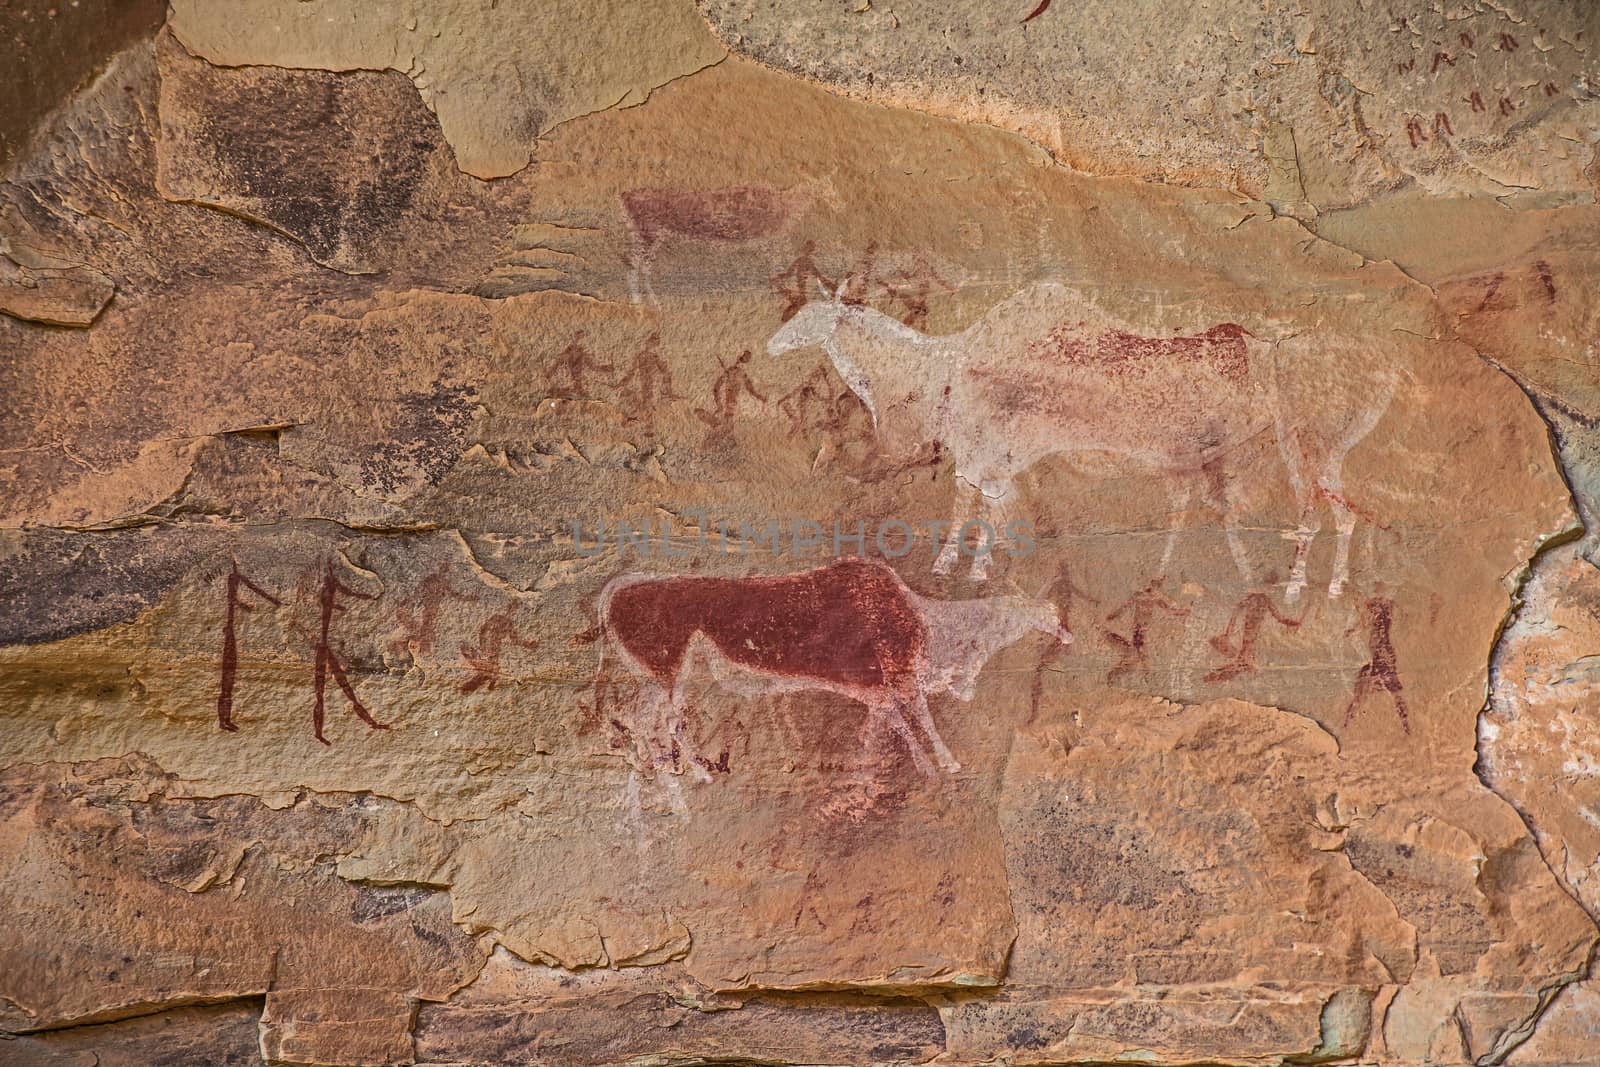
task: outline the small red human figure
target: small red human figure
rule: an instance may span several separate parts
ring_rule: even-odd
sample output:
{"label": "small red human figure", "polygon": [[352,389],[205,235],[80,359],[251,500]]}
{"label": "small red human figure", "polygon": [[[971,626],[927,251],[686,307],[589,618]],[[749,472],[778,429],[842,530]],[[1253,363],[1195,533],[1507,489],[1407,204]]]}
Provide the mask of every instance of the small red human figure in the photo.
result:
{"label": "small red human figure", "polygon": [[[1070,615],[1071,606],[1075,598],[1098,604],[1098,600],[1073,582],[1068,565],[1063,562],[1058,568],[1054,577],[1041,593],[1041,598],[1051,600],[1057,605],[1062,627],[1070,632],[1071,628]],[[1048,646],[1036,667],[1032,689],[1030,721],[1036,720],[1043,691],[1044,676],[1048,666],[1065,653],[1067,646],[1060,641],[1052,641]]]}
{"label": "small red human figure", "polygon": [[220,675],[220,689],[217,704],[218,726],[225,731],[235,732],[239,729],[232,719],[233,697],[238,661],[237,643],[235,629],[236,611],[250,612],[255,610],[240,598],[241,586],[272,605],[281,606],[282,602],[243,575],[235,560],[226,582],[226,611]]}
{"label": "small red human figure", "polygon": [[1434,131],[1436,135],[1443,134],[1454,135],[1454,133],[1448,114],[1444,112],[1437,112],[1434,118]]}
{"label": "small red human figure", "polygon": [[779,411],[787,417],[791,425],[790,436],[795,437],[823,426],[827,420],[819,413],[831,408],[832,391],[827,368],[819,364],[794,388],[777,400],[776,405]]}
{"label": "small red human figure", "polygon": [[861,258],[841,282],[837,296],[840,302],[851,305],[862,305],[866,303],[873,289],[883,290],[887,288],[879,276],[877,267],[878,241],[869,241]]}
{"label": "small red human figure", "polygon": [[1543,89],[1546,96],[1554,96],[1559,95],[1560,90],[1556,83],[1547,81],[1543,84]]}
{"label": "small red human figure", "polygon": [[901,272],[887,286],[890,296],[906,308],[901,320],[908,326],[918,329],[925,329],[929,312],[929,298],[935,286],[949,293],[955,292],[957,287],[946,280],[935,271],[925,254],[920,254],[910,269]]}
{"label": "small red human figure", "polygon": [[1509,96],[1501,96],[1498,106],[1501,113],[1505,115],[1509,115],[1513,114],[1517,107],[1511,100]]}
{"label": "small red human figure", "polygon": [[834,283],[820,272],[815,260],[816,245],[814,241],[807,241],[798,257],[784,270],[768,279],[770,284],[777,294],[785,298],[786,304],[780,315],[780,320],[787,323],[810,299],[809,284],[814,280],[830,293],[834,289]]}
{"label": "small red human figure", "polygon": [[[1256,672],[1255,647],[1265,620],[1270,617],[1285,628],[1294,629],[1300,626],[1304,618],[1290,618],[1278,610],[1267,590],[1277,583],[1277,574],[1269,573],[1266,577],[1266,587],[1249,593],[1237,603],[1223,632],[1210,639],[1211,646],[1225,656],[1230,657],[1229,661],[1209,672],[1203,679],[1207,682],[1227,681],[1244,674]],[[1237,643],[1233,640],[1237,629],[1238,635]]]}
{"label": "small red human figure", "polygon": [[[683,399],[674,390],[670,369],[661,356],[659,348],[660,338],[659,332],[652,332],[634,359],[628,371],[616,383],[618,388],[625,389],[631,384],[636,385],[636,392],[632,399],[634,412],[641,412],[646,416],[653,415],[660,400],[667,399]],[[630,414],[630,418],[639,418],[639,414]]]}
{"label": "small red human figure", "polygon": [[1410,118],[1407,122],[1407,133],[1412,147],[1416,147],[1429,140],[1419,120]]}
{"label": "small red human figure", "polygon": [[588,397],[585,380],[591,371],[600,371],[608,374],[614,371],[612,365],[602,362],[590,352],[582,343],[587,331],[579,330],[568,345],[550,361],[548,372],[553,380],[563,376],[567,379],[567,398],[572,399]]}
{"label": "small red human figure", "polygon": [[418,655],[432,655],[437,635],[437,622],[443,603],[447,598],[467,602],[475,602],[480,598],[475,594],[458,590],[447,580],[448,564],[441,563],[437,569],[424,578],[418,585],[416,602],[418,606],[414,616],[411,607],[404,605],[395,608],[395,617],[406,632],[389,645],[390,652],[399,655],[413,648]]}
{"label": "small red human figure", "polygon": [[1354,633],[1358,625],[1364,626],[1369,647],[1369,661],[1360,668],[1356,677],[1353,693],[1344,715],[1344,726],[1349,725],[1357,708],[1371,695],[1378,691],[1387,692],[1392,697],[1403,731],[1410,733],[1408,713],[1403,696],[1391,634],[1394,606],[1392,599],[1379,595],[1364,600],[1359,610],[1359,619],[1346,630],[1346,636]]}
{"label": "small red human figure", "polygon": [[1519,46],[1517,39],[1509,33],[1502,32],[1498,36],[1498,42],[1494,47],[1495,50],[1501,50],[1509,52],[1517,50]]}
{"label": "small red human figure", "polygon": [[488,690],[494,689],[500,676],[500,660],[505,646],[508,642],[530,651],[538,649],[538,640],[524,640],[519,636],[515,621],[516,605],[511,605],[482,622],[478,632],[477,646],[461,644],[459,648],[461,656],[476,672],[460,686],[461,693],[470,693],[482,687]]}
{"label": "small red human figure", "polygon": [[1131,632],[1126,636],[1107,631],[1104,635],[1106,640],[1119,650],[1119,662],[1107,673],[1108,684],[1136,667],[1148,667],[1147,639],[1149,626],[1153,625],[1155,613],[1159,611],[1176,618],[1184,618],[1190,614],[1189,609],[1170,600],[1162,590],[1165,577],[1158,577],[1104,618],[1108,623],[1128,613],[1131,620]]}
{"label": "small red human figure", "polygon": [[744,368],[751,360],[751,349],[745,349],[732,364],[725,364],[718,360],[724,369],[712,387],[712,410],[696,409],[695,415],[714,430],[725,430],[730,426],[735,416],[739,401],[746,393],[763,404],[767,403],[767,398],[758,391]]}
{"label": "small red human figure", "polygon": [[1453,67],[1456,61],[1449,54],[1442,52],[1436,52],[1434,56],[1430,73],[1436,73],[1441,63]]}
{"label": "small red human figure", "polygon": [[320,628],[314,668],[315,698],[313,713],[314,734],[317,740],[325,745],[331,745],[324,735],[325,695],[327,676],[331,672],[358,717],[372,728],[387,730],[388,726],[375,720],[361,702],[351,686],[344,669],[330,643],[330,631],[334,613],[347,610],[339,601],[341,596],[367,600],[377,599],[374,595],[361,593],[346,586],[337,579],[330,559],[326,564],[324,578],[319,596],[320,616]]}
{"label": "small red human figure", "polygon": [[1473,112],[1485,112],[1487,109],[1479,91],[1474,90],[1467,99]]}

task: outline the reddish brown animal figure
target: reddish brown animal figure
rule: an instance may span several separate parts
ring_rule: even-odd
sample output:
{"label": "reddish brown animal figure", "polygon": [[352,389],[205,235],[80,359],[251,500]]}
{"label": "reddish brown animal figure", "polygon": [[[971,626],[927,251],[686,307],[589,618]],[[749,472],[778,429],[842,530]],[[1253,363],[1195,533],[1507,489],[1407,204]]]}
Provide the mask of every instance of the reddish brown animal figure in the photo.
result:
{"label": "reddish brown animal figure", "polygon": [[599,597],[600,628],[611,648],[644,683],[640,709],[653,715],[654,744],[667,747],[638,753],[651,765],[675,764],[685,742],[679,714],[686,679],[696,662],[707,666],[719,682],[757,694],[814,690],[842,694],[867,706],[869,744],[887,727],[904,741],[920,771],[934,773],[910,726],[914,717],[943,770],[960,769],[934,725],[926,700],[931,693],[951,692],[964,701],[972,699],[979,673],[992,655],[1034,629],[1070,641],[1051,602],[1019,597],[997,597],[957,602],[925,599],[912,592],[884,562],[848,557],[821,568],[785,576],[741,578],[624,576],[611,582]]}
{"label": "reddish brown animal figure", "polygon": [[1034,360],[1047,360],[1066,366],[1098,365],[1112,374],[1137,369],[1130,366],[1141,361],[1166,359],[1209,363],[1223,377],[1242,385],[1249,370],[1249,358],[1245,340],[1250,334],[1236,323],[1222,323],[1194,335],[1167,338],[1143,336],[1119,330],[1105,331],[1093,337],[1082,335],[1083,322],[1062,324],[1028,347],[1027,356]]}
{"label": "reddish brown animal figure", "polygon": [[778,190],[748,186],[696,191],[657,189],[634,189],[620,195],[634,243],[629,285],[635,303],[644,295],[655,298],[650,276],[656,250],[669,237],[712,243],[741,243],[782,233],[799,209],[810,200],[810,194],[803,189]]}

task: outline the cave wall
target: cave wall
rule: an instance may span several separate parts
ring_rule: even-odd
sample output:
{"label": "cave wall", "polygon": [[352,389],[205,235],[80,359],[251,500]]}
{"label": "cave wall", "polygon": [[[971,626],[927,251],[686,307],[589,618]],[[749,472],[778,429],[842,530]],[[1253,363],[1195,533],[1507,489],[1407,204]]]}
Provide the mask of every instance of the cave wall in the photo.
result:
{"label": "cave wall", "polygon": [[580,5],[539,0],[196,0],[38,5],[0,5],[6,103],[0,137],[0,1064],[107,1064],[1343,1064],[1570,1067],[1600,1048],[1600,984],[1589,977],[1600,915],[1600,418],[1597,7],[1580,3],[1110,2],[639,0]]}

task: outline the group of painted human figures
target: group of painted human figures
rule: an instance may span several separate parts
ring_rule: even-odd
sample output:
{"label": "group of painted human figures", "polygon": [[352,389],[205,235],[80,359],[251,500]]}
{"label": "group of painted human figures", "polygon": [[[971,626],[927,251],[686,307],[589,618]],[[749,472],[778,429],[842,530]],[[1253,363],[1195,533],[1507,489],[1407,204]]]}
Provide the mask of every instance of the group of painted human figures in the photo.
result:
{"label": "group of painted human figures", "polygon": [[[1346,726],[1372,697],[1385,693],[1391,700],[1403,731],[1410,733],[1410,723],[1392,633],[1395,604],[1380,588],[1378,595],[1363,598],[1357,605],[1356,618],[1343,634],[1348,637],[1360,630],[1368,647],[1368,658],[1358,671],[1342,720]],[[1257,646],[1269,621],[1286,630],[1297,630],[1307,618],[1305,609],[1296,617],[1280,609],[1271,592],[1277,583],[1277,575],[1268,573],[1265,584],[1247,593],[1236,603],[1223,630],[1209,638],[1208,644],[1225,659],[1202,677],[1206,683],[1222,683],[1252,674],[1257,670]],[[1131,672],[1148,668],[1151,633],[1163,620],[1188,619],[1192,609],[1168,596],[1164,578],[1158,576],[1098,620],[1103,624],[1123,622],[1121,631],[1101,625],[1100,635],[1119,657],[1105,679],[1114,684]],[[1075,602],[1101,603],[1077,585],[1064,565],[1044,593],[1060,606],[1063,622],[1071,630],[1070,613]],[[1041,695],[1044,670],[1064,652],[1058,645],[1047,650],[1036,674],[1033,698],[1036,709]]]}

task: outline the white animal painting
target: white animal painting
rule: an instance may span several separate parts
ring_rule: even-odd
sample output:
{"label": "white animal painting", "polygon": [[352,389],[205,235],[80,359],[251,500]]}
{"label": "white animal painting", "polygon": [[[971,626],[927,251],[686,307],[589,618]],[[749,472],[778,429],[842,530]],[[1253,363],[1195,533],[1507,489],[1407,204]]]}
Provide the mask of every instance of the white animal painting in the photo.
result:
{"label": "white animal painting", "polygon": [[[1295,555],[1285,595],[1295,601],[1306,586],[1310,550],[1321,527],[1323,504],[1332,510],[1338,537],[1328,595],[1338,597],[1348,580],[1350,543],[1357,517],[1343,490],[1345,457],[1377,424],[1391,399],[1400,375],[1375,361],[1377,341],[1342,340],[1321,330],[1266,343],[1234,323],[1215,324],[1169,337],[1149,337],[1105,312],[1076,289],[1042,282],[1006,298],[964,331],[946,336],[925,335],[867,306],[847,303],[830,293],[810,302],[772,336],[767,347],[773,356],[812,346],[822,346],[842,379],[866,407],[881,441],[890,447],[912,449],[937,440],[954,462],[957,490],[951,529],[980,514],[995,531],[1020,475],[1046,456],[1094,451],[1131,458],[1167,474],[1174,511],[1160,566],[1166,571],[1194,484],[1231,450],[1263,431],[1275,434],[1299,508]],[[1225,533],[1241,577],[1250,575],[1231,500],[1224,499]],[[933,569],[948,574],[956,564],[960,540],[953,535],[941,548]],[[974,579],[984,580],[994,553],[977,553],[971,566]],[[1342,364],[1351,370],[1342,376],[1327,371]]]}

